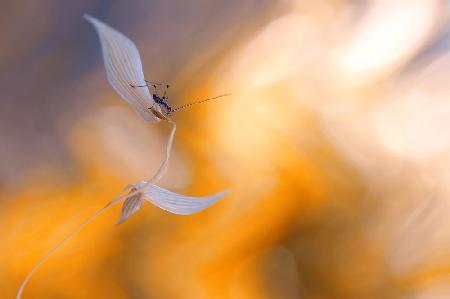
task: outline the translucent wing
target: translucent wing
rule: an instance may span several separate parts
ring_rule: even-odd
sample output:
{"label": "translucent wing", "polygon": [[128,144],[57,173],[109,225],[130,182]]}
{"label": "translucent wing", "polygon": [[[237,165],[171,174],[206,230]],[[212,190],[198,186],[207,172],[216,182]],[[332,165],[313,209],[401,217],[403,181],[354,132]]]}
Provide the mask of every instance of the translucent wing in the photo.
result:
{"label": "translucent wing", "polygon": [[202,210],[211,205],[225,195],[228,192],[226,191],[221,192],[214,195],[203,197],[193,197],[181,195],[167,190],[159,187],[155,185],[148,184],[145,188],[144,194],[146,200],[165,210],[175,214],[186,215],[193,214]]}
{"label": "translucent wing", "polygon": [[152,105],[157,111],[161,111],[158,105],[153,105],[155,104],[149,90],[145,87],[133,87],[130,85],[146,85],[142,69],[142,65],[139,53],[133,42],[124,35],[104,23],[89,15],[84,15],[84,18],[92,24],[97,31],[101,44],[107,79],[116,92],[130,104],[149,122],[156,122],[158,120],[149,109]]}

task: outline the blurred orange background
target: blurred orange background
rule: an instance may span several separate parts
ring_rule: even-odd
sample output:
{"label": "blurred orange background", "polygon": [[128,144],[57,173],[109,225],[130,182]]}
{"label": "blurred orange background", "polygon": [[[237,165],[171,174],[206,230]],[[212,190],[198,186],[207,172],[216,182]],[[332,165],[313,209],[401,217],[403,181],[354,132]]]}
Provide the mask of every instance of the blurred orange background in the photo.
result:
{"label": "blurred orange background", "polygon": [[22,298],[124,298],[222,299],[273,298],[277,299],[382,298],[421,299],[450,298],[450,107],[449,2],[434,0],[378,0],[356,1],[329,0],[239,1],[198,0],[150,1],[18,1],[2,1],[0,31],[3,41],[0,53],[0,249],[0,298],[13,298],[26,274],[67,233],[118,194],[125,185],[150,178],[160,165],[170,127],[166,123],[148,124],[115,93],[105,78],[99,43],[93,28],[80,17],[87,12],[129,36],[140,50],[146,79],[171,83],[169,102],[175,105],[228,92],[234,95],[174,114],[178,127],[171,164],[160,186],[185,194],[200,196],[230,188],[230,194],[205,211],[191,216],[174,216],[149,204],[122,225],[114,225],[121,208],[112,208],[63,246],[32,278]]}

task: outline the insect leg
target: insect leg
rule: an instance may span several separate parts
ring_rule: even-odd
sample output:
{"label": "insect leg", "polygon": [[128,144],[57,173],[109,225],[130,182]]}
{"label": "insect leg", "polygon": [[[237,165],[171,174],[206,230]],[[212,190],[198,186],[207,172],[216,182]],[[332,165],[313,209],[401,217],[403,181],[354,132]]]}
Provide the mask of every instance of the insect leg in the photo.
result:
{"label": "insect leg", "polygon": [[130,84],[130,85],[132,88],[139,87],[148,87],[148,85],[134,85]]}

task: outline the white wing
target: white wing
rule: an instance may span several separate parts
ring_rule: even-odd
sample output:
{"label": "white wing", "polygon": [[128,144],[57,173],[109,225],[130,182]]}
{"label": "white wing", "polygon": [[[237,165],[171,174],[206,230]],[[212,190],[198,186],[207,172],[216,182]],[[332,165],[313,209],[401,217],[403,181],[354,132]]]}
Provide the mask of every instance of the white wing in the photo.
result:
{"label": "white wing", "polygon": [[145,188],[144,195],[145,199],[149,201],[159,207],[165,210],[175,214],[186,215],[193,214],[202,210],[206,208],[224,196],[228,191],[224,191],[214,195],[203,197],[193,197],[181,195],[167,190],[159,187],[155,185],[148,184]]}
{"label": "white wing", "polygon": [[[101,43],[107,79],[116,92],[130,104],[149,122],[157,122],[158,120],[148,108],[152,107],[155,103],[147,87],[133,87],[130,85],[146,85],[142,69],[142,65],[139,53],[133,42],[124,35],[104,23],[89,15],[84,15],[84,18],[92,24],[97,32]],[[158,105],[155,105],[154,108],[161,111]]]}

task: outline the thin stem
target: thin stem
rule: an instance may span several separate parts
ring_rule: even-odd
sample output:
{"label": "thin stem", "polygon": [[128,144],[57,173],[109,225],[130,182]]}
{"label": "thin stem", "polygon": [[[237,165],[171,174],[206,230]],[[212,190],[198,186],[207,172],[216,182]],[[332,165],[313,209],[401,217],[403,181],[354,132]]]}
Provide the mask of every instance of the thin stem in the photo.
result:
{"label": "thin stem", "polygon": [[166,150],[166,155],[165,160],[164,160],[156,174],[150,179],[148,183],[150,184],[154,184],[158,182],[165,173],[167,169],[169,160],[174,137],[176,130],[176,124],[173,120],[168,120],[172,125],[172,130],[167,143]]}
{"label": "thin stem", "polygon": [[32,276],[42,265],[60,246],[90,223],[108,209],[114,205],[119,203],[130,196],[131,196],[138,192],[132,192],[123,196],[124,193],[132,188],[132,186],[128,184],[121,192],[117,197],[112,200],[105,206],[99,210],[77,227],[59,242],[55,247],[51,249],[37,265],[31,270],[22,283],[20,287],[16,296],[16,299],[21,299],[23,291],[28,282]]}
{"label": "thin stem", "polygon": [[[128,185],[121,191],[117,197],[112,200],[105,206],[91,216],[77,227],[65,237],[41,259],[35,267],[31,270],[22,283],[20,287],[16,296],[16,299],[21,299],[24,289],[28,282],[32,276],[53,253],[59,248],[69,239],[77,233],[112,206],[117,204],[130,197],[138,193],[138,190],[133,190],[134,186],[132,185]],[[165,159],[157,172],[149,182],[149,183],[153,184],[160,180],[161,177],[163,176],[167,169],[174,137],[176,130],[176,123],[170,119],[166,118],[166,120],[172,124],[172,130],[167,143],[166,151],[166,155]],[[123,194],[129,190],[133,191],[123,196]]]}

